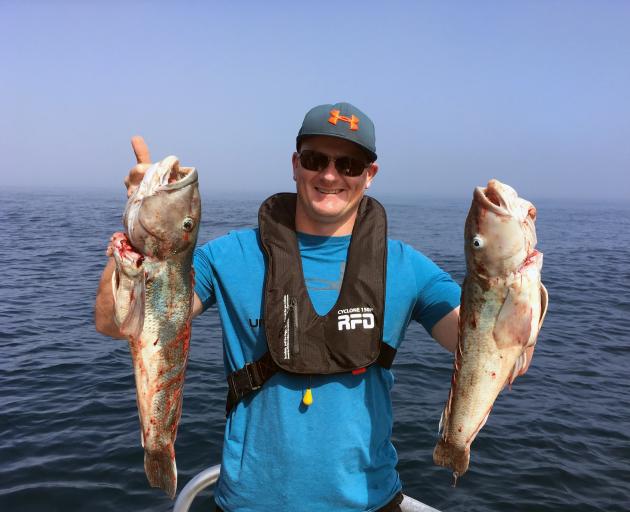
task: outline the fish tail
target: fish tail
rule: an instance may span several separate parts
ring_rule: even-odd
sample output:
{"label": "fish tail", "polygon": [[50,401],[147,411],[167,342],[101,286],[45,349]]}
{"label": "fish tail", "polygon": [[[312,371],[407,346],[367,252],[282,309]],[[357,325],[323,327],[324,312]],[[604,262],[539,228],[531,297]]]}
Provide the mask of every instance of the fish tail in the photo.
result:
{"label": "fish tail", "polygon": [[177,489],[177,472],[173,447],[169,446],[167,449],[160,451],[145,451],[145,455],[144,462],[146,475],[151,486],[160,488],[165,491],[168,496],[172,499],[175,497]]}
{"label": "fish tail", "polygon": [[463,475],[467,470],[470,458],[470,449],[468,446],[464,447],[456,446],[442,439],[440,439],[434,450],[433,457],[434,463],[438,465],[450,468],[459,476]]}

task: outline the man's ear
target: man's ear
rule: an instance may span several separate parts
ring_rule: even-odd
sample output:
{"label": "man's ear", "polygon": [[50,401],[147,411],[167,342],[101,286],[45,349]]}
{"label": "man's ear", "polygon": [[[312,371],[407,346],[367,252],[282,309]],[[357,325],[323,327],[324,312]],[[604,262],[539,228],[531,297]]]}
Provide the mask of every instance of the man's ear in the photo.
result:
{"label": "man's ear", "polygon": [[296,173],[299,160],[298,154],[297,152],[293,152],[292,159],[293,176],[293,180],[296,181]]}
{"label": "man's ear", "polygon": [[378,164],[374,163],[372,163],[368,168],[366,172],[367,172],[367,177],[365,189],[367,189],[370,187],[371,183],[375,176],[378,172],[379,168]]}

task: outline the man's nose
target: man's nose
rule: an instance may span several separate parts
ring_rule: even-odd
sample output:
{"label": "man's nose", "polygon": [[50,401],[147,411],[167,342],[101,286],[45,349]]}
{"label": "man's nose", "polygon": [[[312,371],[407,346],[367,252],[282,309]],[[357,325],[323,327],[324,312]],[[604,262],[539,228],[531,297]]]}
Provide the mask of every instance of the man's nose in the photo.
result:
{"label": "man's nose", "polygon": [[336,179],[339,175],[339,174],[335,166],[335,160],[332,158],[330,158],[327,166],[321,171],[320,172],[321,176],[327,179]]}

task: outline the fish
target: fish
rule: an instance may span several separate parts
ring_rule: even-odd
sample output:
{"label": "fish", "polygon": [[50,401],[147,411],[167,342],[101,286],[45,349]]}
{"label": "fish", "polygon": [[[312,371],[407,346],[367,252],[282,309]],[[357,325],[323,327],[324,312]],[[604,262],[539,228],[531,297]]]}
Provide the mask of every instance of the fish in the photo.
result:
{"label": "fish", "polygon": [[499,394],[506,385],[511,386],[517,376],[524,374],[529,367],[528,350],[535,345],[547,311],[548,293],[541,281],[543,254],[536,249],[537,237],[535,226],[537,211],[532,203],[520,197],[513,188],[492,178],[485,187],[476,187],[464,230],[466,265],[466,273],[462,286],[458,338],[450,389],[440,422],[440,436],[433,453],[434,464],[452,469],[455,483],[469,468],[471,444],[484,425]]}
{"label": "fish", "polygon": [[151,486],[161,488],[172,500],[177,492],[177,473],[174,445],[182,409],[184,379],[188,359],[193,301],[194,273],[192,262],[201,216],[201,204],[198,186],[198,174],[195,168],[180,166],[177,157],[170,156],[148,168],[141,183],[129,198],[123,216],[124,232],[114,233],[110,245],[116,265],[112,277],[112,290],[114,297],[114,318],[121,332],[128,339],[134,372],[145,472]]}

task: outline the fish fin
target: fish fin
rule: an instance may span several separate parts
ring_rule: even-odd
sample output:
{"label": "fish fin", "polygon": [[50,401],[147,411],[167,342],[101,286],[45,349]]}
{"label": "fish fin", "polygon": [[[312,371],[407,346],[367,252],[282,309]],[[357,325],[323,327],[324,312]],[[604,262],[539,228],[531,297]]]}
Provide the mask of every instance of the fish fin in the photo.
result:
{"label": "fish fin", "polygon": [[498,347],[502,348],[517,345],[526,346],[530,340],[532,332],[532,308],[526,295],[520,294],[510,287],[506,298],[497,317],[493,333],[494,339]]}
{"label": "fish fin", "polygon": [[443,439],[446,439],[445,435],[446,436],[445,432],[448,430],[451,408],[454,394],[453,390],[455,385],[457,372],[457,363],[455,363],[455,368],[453,372],[451,382],[451,386],[446,403],[442,411],[439,423],[439,431],[438,433],[442,435]]}
{"label": "fish fin", "polygon": [[144,279],[139,279],[134,281],[132,291],[130,295],[130,301],[127,315],[119,327],[121,332],[125,335],[134,339],[138,339],[142,331],[144,323],[145,284]]}
{"label": "fish fin", "polygon": [[[463,356],[463,338],[462,334],[464,321],[461,315],[458,322],[458,340],[453,361],[453,370],[451,378],[451,385],[446,403],[442,411],[439,423],[438,433],[443,435],[448,429],[449,420],[457,379]],[[464,287],[462,290],[462,303],[464,303]]]}
{"label": "fish fin", "polygon": [[144,291],[145,269],[143,263],[144,257],[131,248],[127,235],[123,233],[115,233],[112,238],[112,253],[116,264],[112,277],[111,284],[114,306],[114,319],[123,334],[138,337],[141,331],[144,318]]}
{"label": "fish fin", "polygon": [[134,285],[134,281],[127,276],[116,267],[112,275],[112,290],[114,306],[114,318],[116,325],[121,326],[129,314],[131,304],[130,299]]}
{"label": "fish fin", "polygon": [[512,384],[516,378],[524,373],[521,373],[524,368],[527,368],[527,351],[523,349],[523,351],[516,361],[512,372],[508,380],[508,382],[510,389]]}
{"label": "fish fin", "polygon": [[548,292],[545,286],[541,282],[540,294],[541,292],[541,313],[538,327],[539,331],[542,326],[544,320],[547,312],[548,304]]}
{"label": "fish fin", "polygon": [[144,463],[145,469],[145,473],[151,486],[161,488],[172,499],[175,497],[177,489],[177,470],[175,460],[174,446],[170,445],[166,449],[159,451],[145,451]]}

